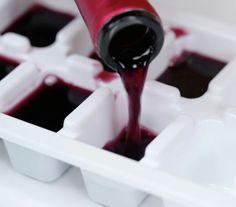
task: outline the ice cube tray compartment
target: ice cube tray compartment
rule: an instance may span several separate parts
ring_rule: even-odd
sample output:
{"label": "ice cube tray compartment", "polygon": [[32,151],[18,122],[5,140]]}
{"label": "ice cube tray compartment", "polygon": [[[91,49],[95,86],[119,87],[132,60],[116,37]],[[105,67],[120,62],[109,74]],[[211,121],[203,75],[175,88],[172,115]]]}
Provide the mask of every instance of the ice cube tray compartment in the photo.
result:
{"label": "ice cube tray compartment", "polygon": [[[143,96],[141,124],[158,134],[157,138],[147,147],[145,155],[141,161],[137,162],[101,149],[108,141],[116,137],[125,125],[127,121],[127,100],[121,82],[117,76],[107,82],[97,77],[103,72],[103,66],[99,61],[89,57],[93,51],[92,45],[86,28],[73,2],[69,3],[65,0],[55,3],[55,0],[43,1],[10,0],[0,2],[0,16],[6,20],[1,22],[0,27],[1,32],[8,27],[18,18],[35,4],[39,4],[55,11],[72,14],[75,18],[58,31],[52,44],[41,49],[31,45],[29,38],[15,33],[8,33],[0,35],[0,55],[19,64],[13,71],[7,71],[0,83],[0,135],[8,153],[11,164],[20,173],[41,181],[48,182],[55,181],[44,188],[49,188],[53,185],[57,186],[67,176],[74,180],[81,179],[80,173],[70,175],[75,168],[63,176],[66,171],[72,166],[80,169],[87,191],[85,198],[90,198],[97,203],[110,206],[134,207],[139,205],[144,206],[177,207],[210,207],[235,206],[236,202],[234,186],[234,181],[236,174],[233,164],[234,148],[235,99],[234,92],[236,76],[235,70],[236,44],[236,29],[226,25],[181,12],[174,12],[152,1],[162,16],[165,29],[165,44],[159,56],[155,59],[150,68]],[[53,87],[58,83],[58,78],[70,86],[82,88],[91,91],[91,95],[73,110],[66,115],[61,128],[53,131],[15,118],[6,114],[35,93],[43,83]],[[209,83],[208,90],[200,98],[190,99],[182,97],[180,91],[175,87],[156,81],[176,58],[180,56],[185,51],[190,51],[228,63]],[[73,192],[72,200],[76,201],[77,196],[68,183],[62,193]],[[45,201],[53,205],[54,200],[58,199],[61,192],[57,192]],[[71,100],[77,102],[76,94],[72,91]],[[176,28],[185,31],[180,35],[176,34]],[[38,181],[26,181],[35,183],[41,186],[45,185]],[[87,201],[86,206],[98,206]],[[34,195],[35,200],[39,199],[41,195]],[[64,206],[63,202],[57,202],[58,206]],[[84,185],[80,183],[77,188]]]}
{"label": "ice cube tray compartment", "polygon": [[[222,120],[212,119],[195,122],[191,122],[180,130],[173,139],[169,138],[168,148],[167,145],[167,140],[159,140],[159,143],[156,143],[156,149],[153,145],[148,149],[150,154],[156,154],[154,158],[158,161],[157,167],[163,170],[198,183],[202,185],[210,186],[212,188],[223,191],[233,191],[234,187],[235,173],[235,168],[233,164],[234,160],[234,123],[235,115],[233,111],[223,113],[224,119]],[[189,148],[188,142],[192,146]]]}

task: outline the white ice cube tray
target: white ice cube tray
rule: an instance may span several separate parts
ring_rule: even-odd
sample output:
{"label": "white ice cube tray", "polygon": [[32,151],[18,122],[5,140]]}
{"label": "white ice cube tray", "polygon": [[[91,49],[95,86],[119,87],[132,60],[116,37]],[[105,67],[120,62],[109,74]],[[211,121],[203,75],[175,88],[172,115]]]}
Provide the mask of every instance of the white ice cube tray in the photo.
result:
{"label": "white ice cube tray", "polygon": [[[0,5],[0,31],[4,29],[33,5],[40,4],[56,10],[76,15],[75,19],[58,32],[55,43],[42,49],[31,46],[29,39],[18,34],[8,33],[0,36],[0,55],[21,62],[19,66],[0,81],[0,138],[0,202],[0,206],[22,206],[27,207],[38,206],[42,207],[51,206],[63,207],[68,206],[86,206],[90,207],[104,205],[114,207],[135,207],[139,205],[149,207],[236,207],[236,168],[235,164],[236,154],[236,96],[234,88],[236,87],[236,29],[226,25],[186,13],[163,8],[155,0],[151,1],[162,17],[165,30],[165,43],[160,55],[151,65],[143,96],[141,123],[146,127],[159,135],[147,148],[144,158],[138,162],[114,154],[101,149],[108,141],[117,136],[127,122],[127,100],[119,77],[108,83],[94,78],[104,70],[101,63],[88,57],[93,50],[88,33],[73,1],[63,0],[1,0]],[[92,91],[92,95],[65,118],[63,128],[56,133],[3,114],[16,106],[36,90],[44,81],[49,85],[55,84],[57,77],[69,84]],[[192,99],[182,98],[177,88],[155,81],[165,70],[173,59],[185,51],[191,51],[229,63],[209,84],[208,91],[200,98]],[[187,35],[177,38],[170,28],[181,28],[187,31]]]}

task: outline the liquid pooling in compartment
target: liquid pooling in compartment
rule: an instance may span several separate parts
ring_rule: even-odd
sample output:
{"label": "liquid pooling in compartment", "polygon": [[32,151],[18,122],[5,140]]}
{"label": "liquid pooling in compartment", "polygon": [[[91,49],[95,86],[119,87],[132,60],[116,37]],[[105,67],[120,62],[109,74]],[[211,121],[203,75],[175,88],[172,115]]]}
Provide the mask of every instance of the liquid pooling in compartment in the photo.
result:
{"label": "liquid pooling in compartment", "polygon": [[126,133],[126,128],[122,130],[118,137],[108,143],[104,146],[104,149],[115,153],[121,155],[138,161],[142,159],[144,155],[146,147],[155,139],[157,135],[149,130],[143,127],[139,130],[141,130],[141,142],[138,143],[138,146],[132,146],[128,148],[126,142],[127,142],[126,137],[127,131]]}
{"label": "liquid pooling in compartment", "polygon": [[185,51],[179,58],[174,61],[174,64],[169,67],[157,80],[161,82],[175,87],[180,90],[181,96],[188,98],[196,98],[202,96],[207,90],[209,82],[222,70],[226,63],[192,52]]}
{"label": "liquid pooling in compartment", "polygon": [[4,57],[0,56],[0,80],[1,80],[16,68],[19,64],[17,62]]}
{"label": "liquid pooling in compartment", "polygon": [[159,40],[153,29],[143,25],[136,24],[124,28],[115,34],[111,41],[109,48],[109,52],[112,59],[115,63],[113,66],[119,74],[128,97],[128,122],[126,128],[112,145],[108,145],[108,149],[117,153],[136,160],[140,160],[144,154],[145,148],[150,141],[156,136],[152,137],[152,133],[145,130],[140,126],[141,102],[141,98],[144,86],[149,65],[152,59],[154,54],[160,51],[156,48],[161,48],[163,43],[161,34],[162,30],[160,31]]}
{"label": "liquid pooling in compartment", "polygon": [[63,123],[66,116],[70,113],[86,99],[92,92],[67,84],[61,80],[57,80],[56,84],[50,85],[43,83],[37,91],[32,94],[21,103],[8,113],[10,115],[21,120],[25,121],[44,128],[57,132],[63,127]]}
{"label": "liquid pooling in compartment", "polygon": [[31,42],[32,45],[38,47],[43,47],[47,46],[51,44],[55,41],[56,35],[58,32],[60,30],[74,18],[72,15],[58,12],[45,7],[40,5],[35,5],[24,14],[20,17],[7,28],[2,34],[9,32],[20,34],[24,36],[28,37]]}

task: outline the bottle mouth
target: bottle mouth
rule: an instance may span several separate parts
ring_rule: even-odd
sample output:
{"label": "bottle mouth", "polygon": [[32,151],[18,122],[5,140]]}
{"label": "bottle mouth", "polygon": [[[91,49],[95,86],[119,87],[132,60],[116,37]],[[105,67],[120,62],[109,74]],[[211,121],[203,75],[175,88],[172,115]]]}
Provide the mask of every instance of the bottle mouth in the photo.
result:
{"label": "bottle mouth", "polygon": [[103,27],[98,36],[97,43],[97,50],[99,55],[103,60],[104,62],[111,70],[116,72],[120,70],[129,69],[134,69],[148,64],[157,56],[161,49],[164,41],[164,33],[159,19],[151,14],[144,11],[130,11],[117,16],[112,19]]}

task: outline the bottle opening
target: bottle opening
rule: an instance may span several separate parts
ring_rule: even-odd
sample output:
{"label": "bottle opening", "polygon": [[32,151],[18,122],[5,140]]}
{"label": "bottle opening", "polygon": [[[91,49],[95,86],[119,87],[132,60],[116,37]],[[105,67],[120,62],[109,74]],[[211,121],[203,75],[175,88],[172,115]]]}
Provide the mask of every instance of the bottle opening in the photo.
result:
{"label": "bottle opening", "polygon": [[154,46],[156,43],[156,33],[150,28],[144,25],[135,24],[137,25],[132,25],[124,28],[117,32],[113,37],[110,44],[109,49],[109,53],[114,61],[119,64],[122,69],[134,69],[140,67],[146,66],[148,63],[152,55],[154,50]]}
{"label": "bottle opening", "polygon": [[135,69],[139,67],[144,67],[150,63],[159,53],[164,41],[164,34],[159,18],[147,12],[143,11],[130,11],[117,16],[113,18],[108,22],[104,26],[99,33],[97,40],[97,51],[99,55],[104,62],[111,70],[116,71],[127,69]]}

